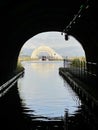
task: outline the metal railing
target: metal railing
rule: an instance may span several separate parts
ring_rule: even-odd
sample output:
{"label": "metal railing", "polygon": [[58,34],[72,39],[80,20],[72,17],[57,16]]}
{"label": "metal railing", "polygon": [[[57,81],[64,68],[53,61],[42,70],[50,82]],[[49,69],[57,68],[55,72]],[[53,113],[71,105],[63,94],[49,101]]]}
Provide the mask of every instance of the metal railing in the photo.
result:
{"label": "metal railing", "polygon": [[0,86],[0,97],[4,96],[12,86],[14,86],[18,79],[22,76],[23,76],[24,72],[25,71],[23,71],[19,73],[5,83],[4,84]]}
{"label": "metal railing", "polygon": [[78,63],[74,64],[73,63],[72,61],[67,59],[68,60],[64,60],[64,68],[67,68],[65,69],[76,77],[83,81],[84,82],[88,84],[91,84],[96,85],[97,77],[97,63],[82,61],[79,60]]}

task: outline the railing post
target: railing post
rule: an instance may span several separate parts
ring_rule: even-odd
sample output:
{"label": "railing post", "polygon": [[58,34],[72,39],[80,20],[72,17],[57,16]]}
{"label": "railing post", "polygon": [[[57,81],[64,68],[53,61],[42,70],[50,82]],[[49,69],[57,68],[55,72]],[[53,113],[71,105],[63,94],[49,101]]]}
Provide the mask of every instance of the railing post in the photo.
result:
{"label": "railing post", "polygon": [[82,79],[82,61],[79,60],[79,65],[80,75],[80,79]]}
{"label": "railing post", "polygon": [[83,61],[83,79],[86,80],[86,63],[87,62]]}
{"label": "railing post", "polygon": [[63,65],[65,69],[65,64],[66,60],[64,58],[63,62],[64,60]]}

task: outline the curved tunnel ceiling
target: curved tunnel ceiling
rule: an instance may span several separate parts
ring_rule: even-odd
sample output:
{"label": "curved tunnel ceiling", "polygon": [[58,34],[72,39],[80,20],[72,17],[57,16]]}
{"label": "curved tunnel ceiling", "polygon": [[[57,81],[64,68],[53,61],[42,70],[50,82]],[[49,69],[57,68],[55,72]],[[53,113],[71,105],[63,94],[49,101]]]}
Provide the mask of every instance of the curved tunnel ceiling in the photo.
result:
{"label": "curved tunnel ceiling", "polygon": [[[86,0],[74,0],[75,1],[69,0],[54,1],[46,0],[31,0],[24,1],[16,0],[15,1],[9,0],[2,0],[1,4],[0,5],[1,19],[0,23],[1,29],[2,51],[0,53],[2,55],[2,63],[1,67],[5,67],[6,69],[5,70],[9,69],[9,65],[10,66],[11,70],[15,68],[15,65],[17,61],[17,58],[21,48],[26,41],[33,36],[39,33],[47,31],[60,31],[62,32],[64,28],[68,25],[75,15],[79,11],[80,7],[84,4]],[[89,60],[90,60],[98,62],[98,59],[96,54],[98,47],[97,31],[98,27],[98,22],[97,18],[96,13],[98,10],[98,8],[96,0],[87,0],[89,3],[87,9],[84,10],[82,15],[80,19],[76,21],[76,22],[67,33],[73,36],[78,40],[79,40],[83,47],[86,53],[88,61]],[[5,57],[5,55],[7,55],[7,61],[3,60]],[[8,64],[7,68],[4,64]],[[6,54],[4,54],[5,50]],[[92,45],[93,42],[93,47]]]}

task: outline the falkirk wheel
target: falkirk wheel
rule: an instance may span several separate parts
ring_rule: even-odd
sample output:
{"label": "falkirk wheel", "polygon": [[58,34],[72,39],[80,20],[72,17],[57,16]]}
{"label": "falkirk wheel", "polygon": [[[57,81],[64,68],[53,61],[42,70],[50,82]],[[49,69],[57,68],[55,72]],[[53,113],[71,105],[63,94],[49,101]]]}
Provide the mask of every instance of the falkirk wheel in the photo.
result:
{"label": "falkirk wheel", "polygon": [[37,61],[39,58],[39,54],[42,52],[47,52],[49,55],[48,59],[51,60],[63,60],[63,57],[61,56],[56,52],[54,52],[56,51],[51,48],[47,46],[43,45],[42,45],[40,46],[33,51],[31,55],[31,59],[34,60],[36,59]]}

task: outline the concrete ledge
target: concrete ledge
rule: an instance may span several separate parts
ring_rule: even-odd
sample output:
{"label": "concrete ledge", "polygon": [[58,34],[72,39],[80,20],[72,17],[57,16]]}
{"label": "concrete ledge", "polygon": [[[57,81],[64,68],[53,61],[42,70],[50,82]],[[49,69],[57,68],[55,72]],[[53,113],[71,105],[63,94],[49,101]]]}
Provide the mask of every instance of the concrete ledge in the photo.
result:
{"label": "concrete ledge", "polygon": [[68,72],[67,71],[63,71],[63,68],[59,68],[59,73],[70,85],[74,91],[78,94],[82,101],[84,101],[86,105],[88,105],[91,109],[95,111],[96,110],[97,112],[98,108],[98,100],[93,96],[85,89],[83,88],[86,88],[86,85],[82,82],[76,78]]}
{"label": "concrete ledge", "polygon": [[19,73],[5,83],[4,84],[0,86],[0,98],[5,95],[12,86],[14,86],[17,81],[24,73],[24,71],[23,71]]}

